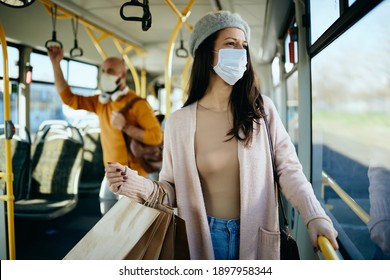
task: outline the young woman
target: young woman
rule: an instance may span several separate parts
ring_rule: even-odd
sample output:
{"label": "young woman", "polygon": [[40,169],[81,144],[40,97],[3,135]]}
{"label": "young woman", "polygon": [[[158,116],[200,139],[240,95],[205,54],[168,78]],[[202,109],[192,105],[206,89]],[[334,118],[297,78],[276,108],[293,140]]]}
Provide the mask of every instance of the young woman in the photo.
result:
{"label": "young woman", "polygon": [[[279,224],[269,143],[264,118],[268,119],[275,155],[276,166],[282,191],[285,196],[299,212],[306,223],[313,246],[317,248],[317,235],[325,235],[337,250],[336,232],[331,222],[313,193],[312,187],[304,175],[294,148],[273,104],[269,98],[261,95],[256,85],[256,81],[250,58],[249,48],[250,30],[248,25],[239,15],[224,11],[206,14],[195,26],[190,42],[190,51],[194,58],[189,88],[189,96],[183,108],[173,113],[168,119],[165,127],[163,164],[158,183],[164,188],[173,207],[177,207],[179,216],[186,220],[191,259],[279,259]],[[138,175],[135,171],[116,163],[110,163],[106,169],[106,175],[112,191],[129,197],[141,202],[145,201],[157,186],[151,181]]]}

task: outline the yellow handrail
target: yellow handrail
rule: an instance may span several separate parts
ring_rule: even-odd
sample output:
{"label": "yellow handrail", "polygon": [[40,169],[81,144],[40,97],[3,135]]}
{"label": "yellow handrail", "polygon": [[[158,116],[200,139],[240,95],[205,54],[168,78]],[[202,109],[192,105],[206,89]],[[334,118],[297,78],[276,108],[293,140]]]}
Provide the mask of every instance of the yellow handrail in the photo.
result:
{"label": "yellow handrail", "polygon": [[[7,210],[8,232],[9,258],[11,260],[16,260],[15,248],[14,207],[13,182],[12,158],[11,151],[11,140],[5,138],[5,150],[6,168],[6,172],[1,174],[1,178],[5,177],[6,187],[6,195],[1,196],[0,200],[3,200],[7,202]],[[7,44],[5,34],[2,26],[0,22],[0,37],[3,55],[3,67],[4,75],[3,73],[4,89],[4,122],[10,120],[10,101],[9,82],[8,61]]]}
{"label": "yellow handrail", "polygon": [[95,35],[90,27],[86,26],[84,26],[86,31],[94,45],[96,49],[104,61],[108,56],[102,47],[100,43],[100,41],[101,41],[108,37],[108,34],[106,33],[101,34],[101,35],[98,39]]}
{"label": "yellow handrail", "polygon": [[362,208],[355,201],[335,182],[324,172],[322,172],[322,180],[321,193],[323,200],[324,198],[324,192],[325,186],[328,186],[334,190],[339,196],[350,208],[365,224],[369,224],[368,223],[370,219],[370,215]]}
{"label": "yellow handrail", "polygon": [[[189,0],[187,5],[181,13],[170,0],[165,0],[168,6],[175,12],[178,17],[178,21],[171,35],[168,45],[165,64],[165,79],[166,101],[166,110],[165,115],[168,116],[170,115],[171,106],[170,101],[171,90],[172,78],[172,64],[174,45],[177,35],[184,22],[185,24],[190,13],[190,10],[196,0]],[[189,26],[190,30],[193,28]]]}
{"label": "yellow handrail", "polygon": [[336,252],[330,242],[327,238],[323,236],[319,236],[318,239],[318,244],[323,255],[326,260],[339,260],[339,258]]}

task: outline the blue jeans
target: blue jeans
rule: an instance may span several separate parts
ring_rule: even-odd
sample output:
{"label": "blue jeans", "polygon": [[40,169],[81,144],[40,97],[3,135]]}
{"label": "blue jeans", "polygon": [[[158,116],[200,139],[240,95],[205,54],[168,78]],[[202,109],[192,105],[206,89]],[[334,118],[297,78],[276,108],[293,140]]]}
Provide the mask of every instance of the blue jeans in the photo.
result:
{"label": "blue jeans", "polygon": [[208,215],[208,219],[213,246],[215,258],[217,260],[238,260],[239,258],[240,227],[240,223],[239,219],[233,220],[228,220],[220,219],[209,216]]}

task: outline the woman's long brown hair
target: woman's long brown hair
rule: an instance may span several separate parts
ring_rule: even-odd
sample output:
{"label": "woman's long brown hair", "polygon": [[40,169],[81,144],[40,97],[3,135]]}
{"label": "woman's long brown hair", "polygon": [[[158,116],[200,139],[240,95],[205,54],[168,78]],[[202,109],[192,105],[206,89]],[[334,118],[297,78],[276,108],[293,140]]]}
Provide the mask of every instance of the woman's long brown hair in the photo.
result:
{"label": "woman's long brown hair", "polygon": [[[233,117],[233,128],[228,132],[229,140],[235,138],[247,145],[251,142],[253,134],[253,123],[258,122],[263,116],[263,100],[256,84],[255,74],[251,62],[249,49],[246,48],[248,61],[246,70],[243,76],[233,87],[230,97],[229,104]],[[188,97],[183,107],[187,106],[201,99],[205,94],[210,82],[210,71],[212,71],[214,51],[214,43],[219,32],[215,32],[203,41],[196,50],[192,67],[189,84]],[[240,136],[240,131],[243,131],[243,137]]]}

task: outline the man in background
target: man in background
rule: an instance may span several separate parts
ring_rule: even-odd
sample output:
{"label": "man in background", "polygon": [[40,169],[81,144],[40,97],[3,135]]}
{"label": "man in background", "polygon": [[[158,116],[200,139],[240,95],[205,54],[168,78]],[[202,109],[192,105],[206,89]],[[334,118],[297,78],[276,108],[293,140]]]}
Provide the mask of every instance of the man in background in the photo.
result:
{"label": "man in background", "polygon": [[[135,102],[133,106],[123,114],[119,112],[123,107],[137,96],[135,92],[129,89],[126,83],[126,69],[124,61],[120,58],[114,57],[110,57],[105,60],[101,66],[101,73],[100,88],[103,94],[91,96],[82,96],[73,93],[65,79],[60,66],[60,62],[64,55],[63,49],[59,47],[52,47],[48,50],[48,54],[51,61],[54,73],[55,85],[63,103],[76,110],[81,109],[96,113],[98,117],[101,130],[101,141],[103,153],[104,167],[109,162],[117,162],[128,166],[137,171],[139,175],[144,176],[148,175],[139,162],[129,153],[123,133],[127,134],[131,138],[149,145],[157,145],[161,143],[163,139],[162,131],[158,120],[155,116],[154,112],[150,105],[144,100]],[[106,177],[104,177],[99,195],[101,212],[104,214],[114,205],[118,198],[108,189]]]}

